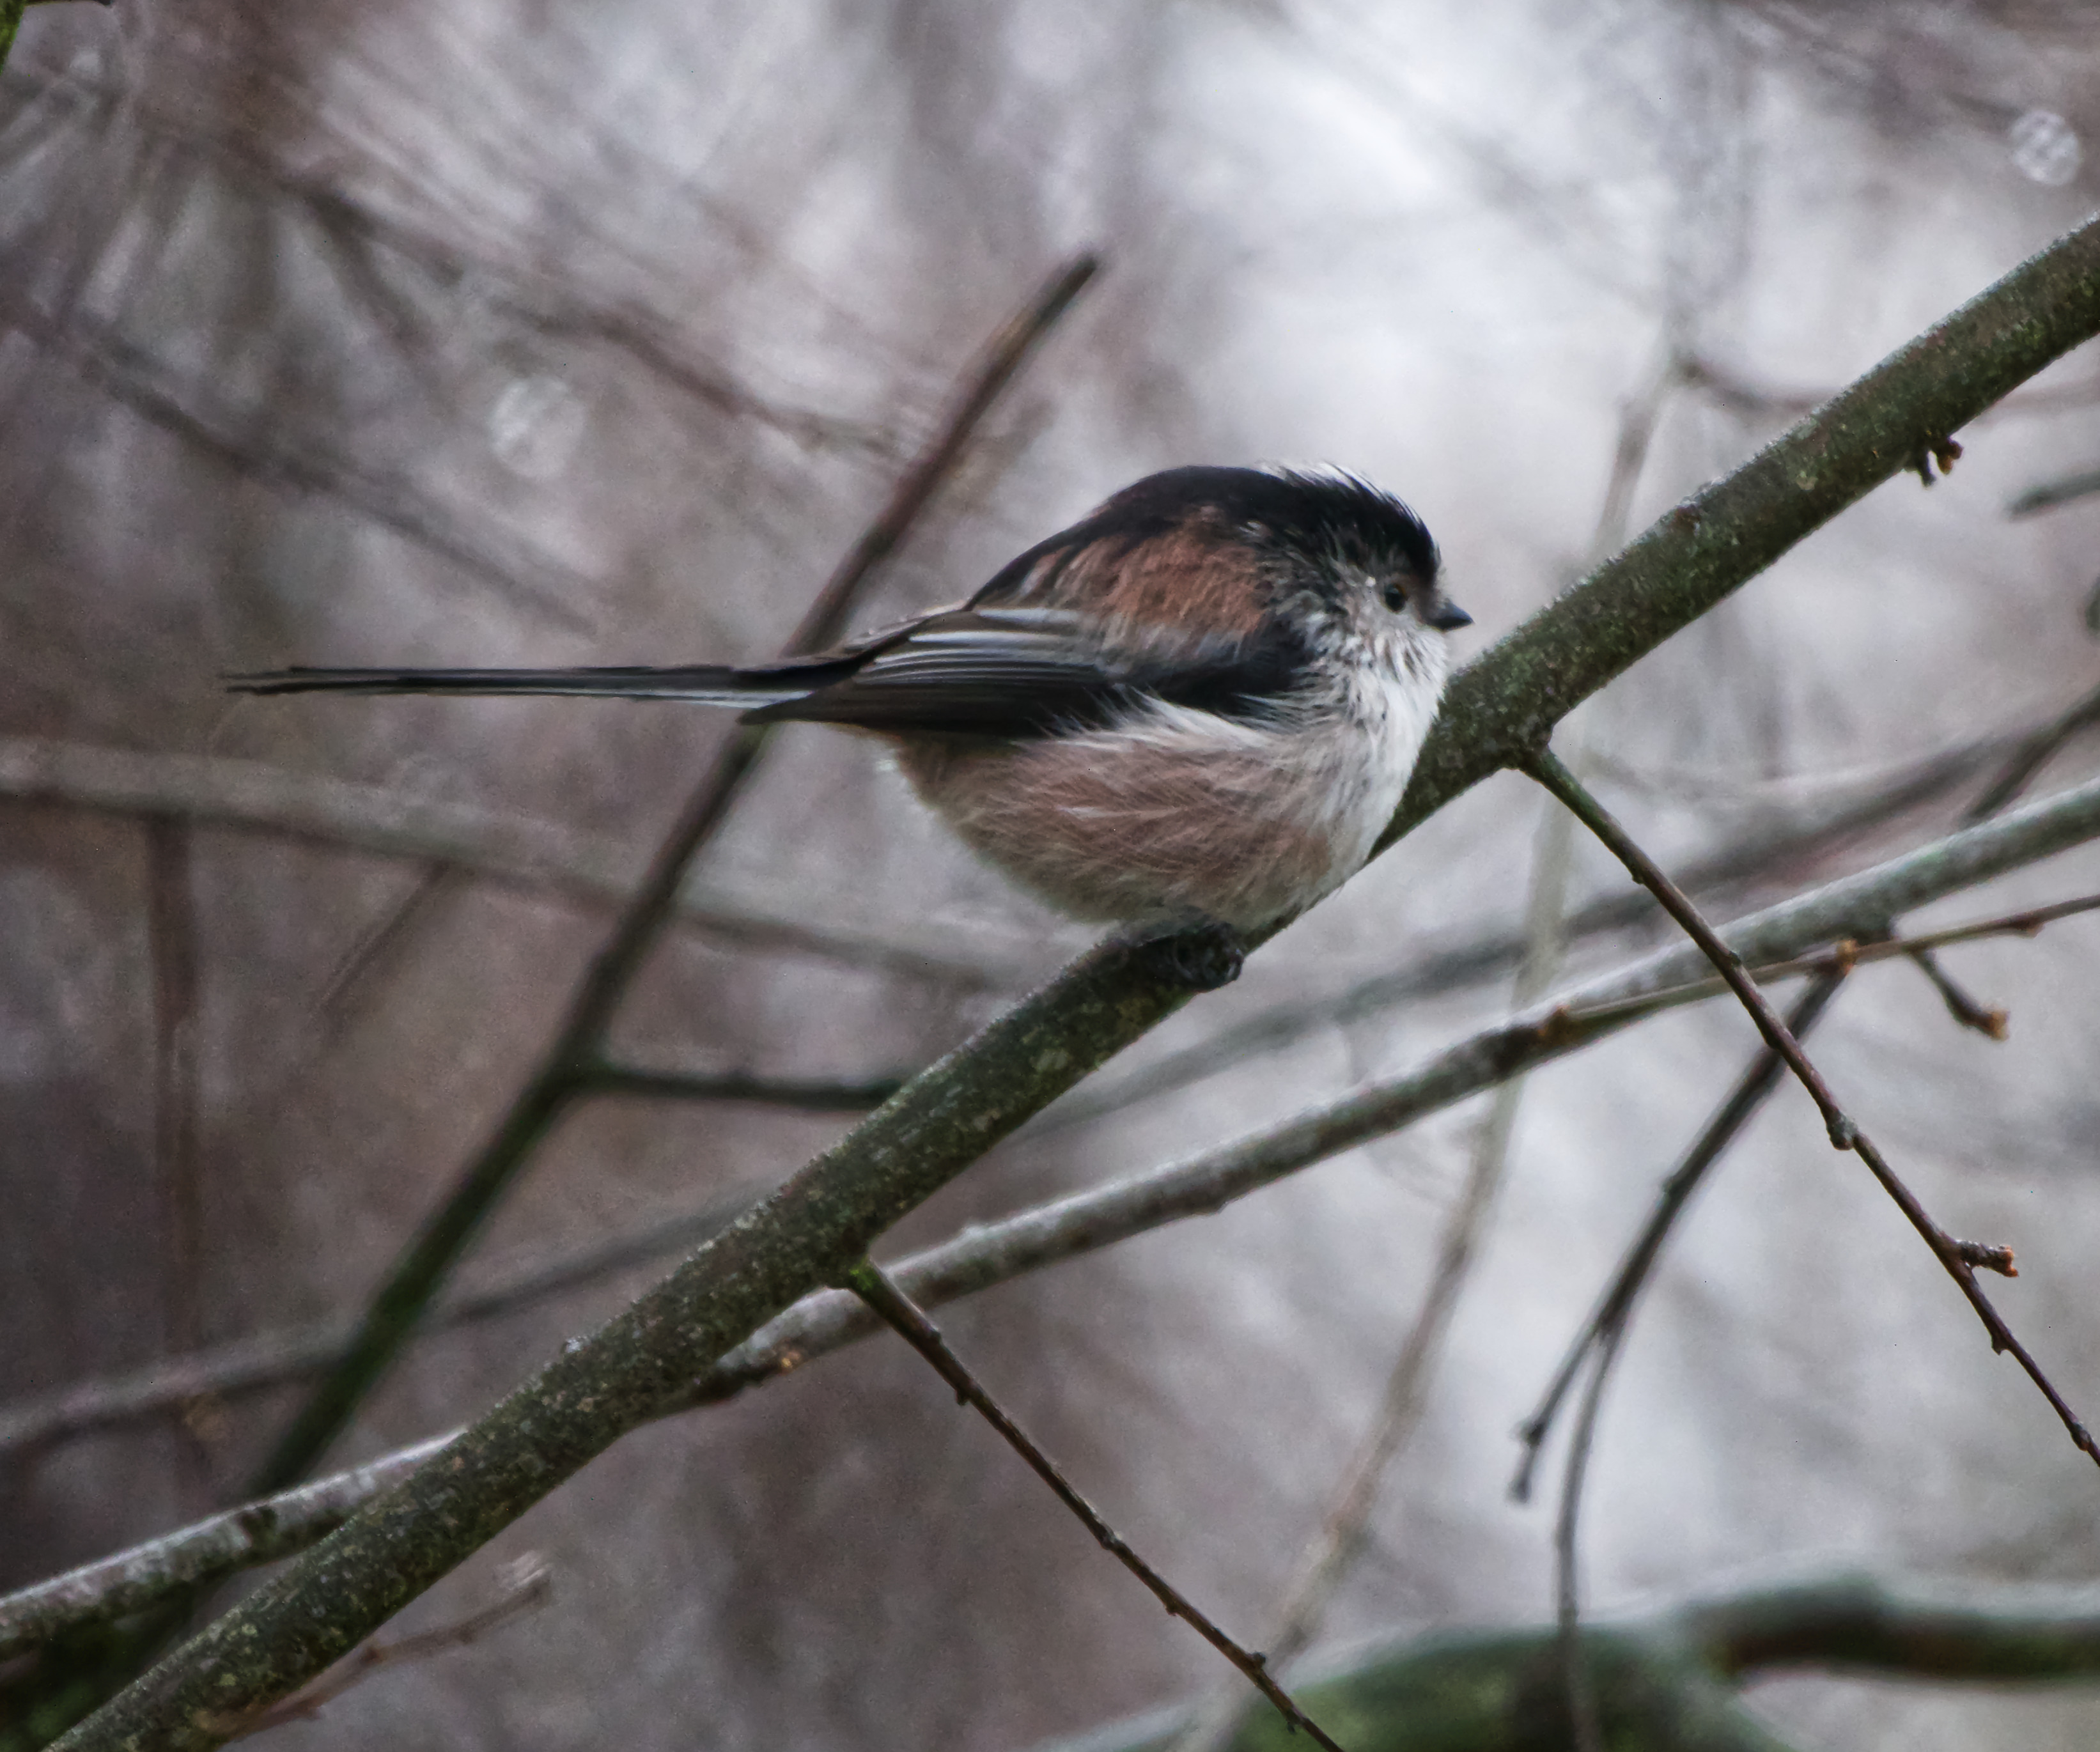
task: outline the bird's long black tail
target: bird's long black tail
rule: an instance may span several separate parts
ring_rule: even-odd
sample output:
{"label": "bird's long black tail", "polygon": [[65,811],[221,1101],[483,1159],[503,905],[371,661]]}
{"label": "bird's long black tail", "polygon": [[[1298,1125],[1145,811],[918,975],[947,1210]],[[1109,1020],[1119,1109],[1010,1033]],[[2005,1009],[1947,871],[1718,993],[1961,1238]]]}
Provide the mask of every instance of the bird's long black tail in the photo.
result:
{"label": "bird's long black tail", "polygon": [[818,668],[743,670],[722,664],[676,668],[606,667],[545,669],[352,669],[296,668],[222,677],[230,691],[262,695],[320,691],[364,694],[424,694],[559,695],[675,699],[733,708],[753,708],[800,700],[830,677]]}

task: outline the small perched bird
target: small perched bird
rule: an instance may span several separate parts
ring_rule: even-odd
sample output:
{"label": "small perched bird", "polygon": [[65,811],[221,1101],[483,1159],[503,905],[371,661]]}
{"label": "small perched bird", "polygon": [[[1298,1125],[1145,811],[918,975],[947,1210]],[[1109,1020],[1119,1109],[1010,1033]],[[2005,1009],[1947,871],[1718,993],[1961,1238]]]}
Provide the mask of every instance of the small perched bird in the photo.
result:
{"label": "small perched bird", "polygon": [[743,708],[745,722],[812,720],[883,737],[915,791],[968,845],[1023,885],[1073,916],[1166,934],[1198,927],[1233,934],[1295,914],[1361,867],[1398,803],[1434,714],[1449,668],[1445,633],[1471,620],[1441,592],[1436,543],[1404,504],[1351,474],[1192,466],[1147,476],[1012,561],[967,601],[810,656],[765,665],[523,670],[300,669],[227,677],[235,691],[598,695],[675,699]]}

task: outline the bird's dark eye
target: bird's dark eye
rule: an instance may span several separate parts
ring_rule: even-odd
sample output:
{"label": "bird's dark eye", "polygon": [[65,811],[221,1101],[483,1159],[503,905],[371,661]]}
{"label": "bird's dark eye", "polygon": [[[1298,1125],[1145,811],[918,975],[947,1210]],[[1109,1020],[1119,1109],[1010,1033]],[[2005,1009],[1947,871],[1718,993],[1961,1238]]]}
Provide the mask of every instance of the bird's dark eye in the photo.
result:
{"label": "bird's dark eye", "polygon": [[1404,588],[1396,580],[1388,580],[1382,587],[1382,597],[1384,606],[1392,613],[1398,614],[1407,607],[1407,598]]}

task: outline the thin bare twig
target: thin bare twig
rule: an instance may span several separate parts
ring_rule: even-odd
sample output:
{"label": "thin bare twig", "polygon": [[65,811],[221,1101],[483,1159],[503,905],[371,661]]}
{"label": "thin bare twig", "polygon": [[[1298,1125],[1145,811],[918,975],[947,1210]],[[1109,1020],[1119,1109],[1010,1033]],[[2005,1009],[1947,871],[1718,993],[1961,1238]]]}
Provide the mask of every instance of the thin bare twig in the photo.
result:
{"label": "thin bare twig", "polygon": [[1061,1474],[1058,1468],[982,1386],[948,1345],[932,1322],[881,1268],[865,1258],[846,1273],[844,1285],[918,1352],[953,1389],[959,1402],[974,1408],[1043,1481],[1096,1540],[1152,1592],[1169,1614],[1185,1620],[1271,1702],[1294,1731],[1301,1728],[1326,1752],[1342,1750],[1295,1703],[1266,1670],[1267,1655],[1246,1651],[1138,1555]]}
{"label": "thin bare twig", "polygon": [[1555,1613],[1563,1684],[1576,1752],[1604,1752],[1604,1741],[1596,1696],[1582,1642],[1578,1563],[1581,1502],[1603,1394],[1626,1329],[1617,1324],[1601,1335],[1580,1410],[1564,1473],[1555,1534]]}
{"label": "thin bare twig", "polygon": [[[1594,1313],[1574,1341],[1538,1410],[1519,1431],[1525,1451],[1511,1493],[1520,1502],[1528,1496],[1533,1468],[1563,1399],[1587,1359],[1591,1367],[1564,1471],[1555,1538],[1556,1622],[1565,1695],[1578,1752],[1602,1752],[1604,1740],[1595,1692],[1581,1637],[1579,1534],[1582,1502],[1605,1386],[1619,1357],[1635,1301],[1648,1281],[1667,1235],[1698,1186],[1769,1096],[1785,1067],[1780,1055],[1767,1045],[1755,1055],[1731,1094],[1663,1185],[1656,1208]],[[1817,975],[1786,1020],[1797,1040],[1814,1026],[1848,970],[1842,968]]]}
{"label": "thin bare twig", "polygon": [[[145,823],[146,922],[152,974],[155,1179],[165,1239],[161,1264],[165,1348],[175,1354],[194,1350],[202,1344],[205,1220],[199,1140],[197,1065],[197,950],[189,828],[179,820],[152,819]],[[188,1401],[174,1432],[180,1466],[195,1507],[210,1502],[211,1455],[203,1436],[199,1401]]]}
{"label": "thin bare twig", "polygon": [[538,1553],[527,1553],[503,1567],[496,1594],[487,1604],[462,1619],[406,1637],[370,1640],[306,1688],[267,1706],[234,1728],[226,1736],[229,1741],[248,1738],[291,1722],[317,1716],[326,1705],[374,1676],[382,1667],[421,1662],[467,1645],[490,1631],[544,1606],[552,1597],[552,1569]]}
{"label": "thin bare twig", "polygon": [[416,933],[440,903],[461,889],[465,873],[458,865],[439,861],[427,865],[405,893],[345,951],[324,980],[314,1008],[338,1025],[355,995],[382,969],[399,964]]}
{"label": "thin bare twig", "polygon": [[[2080,897],[1912,936],[1887,935],[1864,943],[1849,938],[1813,954],[1748,964],[1748,976],[1762,985],[1795,976],[1838,970],[1899,957],[1910,958],[1951,945],[2008,935],[2032,938],[2050,922],[2100,910],[2100,894]],[[1570,1003],[1560,1013],[1568,1026],[1581,1027],[1642,1017],[1687,1002],[1703,1000],[1731,989],[1728,982],[1716,975],[1599,1004]]]}
{"label": "thin bare twig", "polygon": [[[690,863],[724,821],[769,745],[770,726],[745,726],[734,735],[686,803],[632,902],[580,983],[564,1021],[536,1070],[456,1187],[387,1274],[348,1353],[312,1394],[252,1483],[254,1494],[267,1494],[301,1477],[338,1433],[401,1348],[457,1260],[558,1118],[585,1088],[614,1013],[668,924]],[[973,367],[941,431],[898,484],[889,501],[826,584],[784,648],[792,655],[818,648],[839,637],[861,591],[895,549],[958,461],[977,426],[1033,349],[1095,273],[1096,259],[1083,254],[1065,265],[1002,330]]]}
{"label": "thin bare twig", "polygon": [[708,1102],[741,1102],[811,1113],[862,1113],[880,1105],[902,1087],[903,1077],[893,1075],[858,1080],[768,1078],[741,1072],[708,1073],[678,1072],[605,1061],[578,1074],[582,1088],[591,1094]]}
{"label": "thin bare twig", "polygon": [[1833,1148],[1858,1154],[1957,1283],[1982,1321],[1996,1352],[2010,1352],[2061,1419],[2076,1445],[2100,1465],[2100,1446],[1983,1293],[1976,1278],[1979,1268],[2015,1275],[2011,1249],[1958,1240],[1936,1223],[1876,1147],[1842,1109],[1736,955],[1724,946],[1690,902],[1551,752],[1542,748],[1534,752],[1526,770],[1573,811],[1669,911],[1714,964],[1746,1008],[1768,1044],[1783,1057],[1823,1116]]}
{"label": "thin bare twig", "polygon": [[1631,505],[1644,471],[1658,423],[1676,391],[1696,382],[1691,360],[1680,346],[1670,343],[1644,386],[1621,408],[1611,468],[1583,568],[1586,572],[1623,546],[1630,523]]}
{"label": "thin bare twig", "polygon": [[1964,819],[1969,822],[1985,819],[2014,800],[2040,770],[2080,732],[2100,722],[2100,689],[2096,689],[2020,741],[2010,759],[1971,805]]}
{"label": "thin bare twig", "polygon": [[[1520,1073],[1499,1083],[1475,1136],[1465,1181],[1445,1220],[1429,1281],[1396,1357],[1372,1424],[1346,1462],[1319,1528],[1303,1549],[1266,1642],[1268,1658],[1282,1672],[1310,1645],[1330,1600],[1362,1551],[1383,1480],[1420,1423],[1429,1384],[1504,1178],[1524,1083]],[[1531,949],[1518,970],[1511,1007],[1522,1011],[1550,987],[1564,955],[1560,929],[1572,848],[1569,817],[1558,809],[1547,811],[1538,824],[1525,924]],[[1246,1714],[1245,1700],[1235,1693],[1219,1696],[1176,1744],[1173,1752],[1227,1752]]]}
{"label": "thin bare twig", "polygon": [[1919,968],[1940,995],[1951,1017],[1957,1024],[2000,1043],[2009,1035],[2009,1013],[2001,1007],[1984,1005],[1974,998],[1942,968],[1930,947],[1912,947],[1908,957]]}
{"label": "thin bare twig", "polygon": [[[1584,1361],[1607,1333],[1624,1326],[1671,1230],[1706,1174],[1768,1097],[1785,1065],[1770,1047],[1761,1048],[1730,1094],[1660,1188],[1655,1208],[1568,1349],[1537,1408],[1518,1428],[1524,1454],[1510,1488],[1514,1500],[1528,1501],[1535,1467],[1544,1442]],[[1845,969],[1835,969],[1817,974],[1788,1016],[1787,1025],[1798,1040],[1812,1028],[1845,976]]]}
{"label": "thin bare twig", "polygon": [[2091,470],[2040,483],[2018,495],[2006,507],[2006,517],[2015,519],[2100,492],[2100,470]]}

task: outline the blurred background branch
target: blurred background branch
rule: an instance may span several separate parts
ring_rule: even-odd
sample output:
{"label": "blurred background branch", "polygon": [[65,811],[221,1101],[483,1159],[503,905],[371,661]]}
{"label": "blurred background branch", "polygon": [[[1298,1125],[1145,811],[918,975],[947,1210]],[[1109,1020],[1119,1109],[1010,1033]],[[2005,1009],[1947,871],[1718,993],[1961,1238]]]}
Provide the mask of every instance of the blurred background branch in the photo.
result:
{"label": "blurred background branch", "polygon": [[[2100,1679],[2100,1620],[2089,1596],[2057,1590],[1933,1591],[1851,1577],[1831,1577],[1688,1602],[1582,1631],[1582,1649],[1608,1703],[1603,1723],[1612,1747],[1657,1752],[1694,1745],[1727,1752],[1783,1752],[1787,1744],[1736,1707],[1732,1689],[1771,1672],[1814,1670],[1928,1683],[2045,1684]],[[1566,1717],[1558,1699],[1558,1632],[1551,1626],[1532,1631],[1445,1631],[1362,1652],[1304,1688],[1307,1702],[1354,1732],[1352,1744],[1366,1750],[1427,1745],[1502,1752],[1565,1743]],[[1054,1752],[1161,1752],[1172,1745],[1179,1711],[1058,1743]],[[1282,1730],[1256,1719],[1231,1744],[1242,1752],[1286,1746]]]}
{"label": "blurred background branch", "polygon": [[[0,1593],[183,1529],[255,1470],[348,1317],[489,1133],[668,824],[720,751],[721,721],[560,704],[230,708],[220,670],[346,661],[585,663],[762,655],[937,431],[956,344],[999,320],[1017,265],[1098,243],[1117,270],[993,412],[865,609],[871,622],[950,601],[1111,489],[1185,461],[1334,461],[1393,488],[1435,530],[1481,648],[1584,571],[1600,501],[1665,514],[1905,335],[2091,212],[2100,65],[2085,0],[1523,1],[1403,15],[1358,0],[1263,7],[38,7],[0,71]],[[1661,1153],[1740,1066],[1740,1021],[1648,991],[1504,1036],[1537,799],[1495,780],[1074,1092],[885,1243],[904,1260],[1008,1273],[940,1317],[1017,1415],[1224,1625],[1268,1622],[1437,1271],[1502,1053],[1527,1071],[1524,1123],[1418,1416],[1325,1613],[1324,1639],[1441,1624],[1526,1623],[1552,1598],[1550,1515],[1504,1500],[1507,1433],[1648,1212]],[[562,1595],[542,1612],[336,1698],[320,1731],[347,1749],[696,1737],[839,1751],[908,1742],[1009,1747],[1190,1694],[1204,1669],[898,1348],[796,1367],[854,1330],[822,1295],[738,1349],[760,1399],[627,1438],[501,1537],[558,1555]],[[936,1062],[1083,938],[941,837],[865,745],[793,730],[695,863],[593,1065],[647,1094],[576,1103],[329,1463],[355,1466],[446,1429],[824,1146],[849,1105]],[[1586,774],[1710,916],[1736,916],[1944,836],[2001,785],[2083,788],[2096,678],[2091,494],[2006,517],[2100,456],[2100,370],[2086,347],[1965,427],[1966,457],[1929,496],[1899,480],[1615,685]],[[1825,1552],[1890,1576],[2100,1574],[2089,1485],[2001,1361],[1964,1339],[1912,1241],[1778,1102],[1732,1147],[1617,1356],[1582,1497],[1585,1613]],[[2091,1254],[2096,940],[2085,924],[1948,944],[2100,893],[2087,841],[1902,920],[1925,973],[1846,947],[1877,923],[1827,896],[1803,975],[1860,966],[1816,1049],[1959,1232],[2018,1245],[2009,1311],[2098,1403]],[[1705,1719],[1803,1745],[2090,1744],[2089,1690],[1992,1697],[1812,1675],[1716,1682]],[[1657,911],[1580,843],[1569,875],[1568,996],[1661,941]],[[45,1743],[24,1705],[60,1662],[50,1644],[0,1660],[0,1752]],[[381,1642],[471,1621],[478,1564]],[[1891,461],[1934,455],[1943,416],[1895,437]]]}
{"label": "blurred background branch", "polygon": [[[552,891],[598,908],[617,905],[633,891],[636,858],[629,849],[589,841],[556,823],[501,815],[485,809],[237,760],[67,744],[24,738],[0,739],[0,796],[140,818],[187,820],[201,826],[258,831],[320,845],[418,862],[532,891]],[[1011,946],[986,941],[979,954],[958,954],[954,932],[900,938],[879,938],[686,885],[677,901],[677,923],[735,942],[777,952],[809,954],[902,976],[1011,988],[1022,982],[1024,964]]]}

